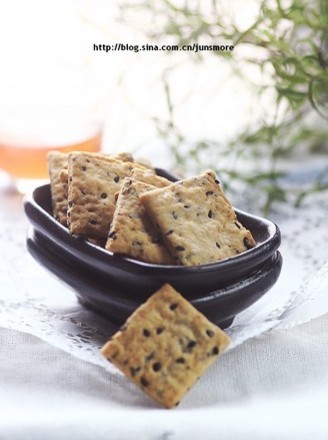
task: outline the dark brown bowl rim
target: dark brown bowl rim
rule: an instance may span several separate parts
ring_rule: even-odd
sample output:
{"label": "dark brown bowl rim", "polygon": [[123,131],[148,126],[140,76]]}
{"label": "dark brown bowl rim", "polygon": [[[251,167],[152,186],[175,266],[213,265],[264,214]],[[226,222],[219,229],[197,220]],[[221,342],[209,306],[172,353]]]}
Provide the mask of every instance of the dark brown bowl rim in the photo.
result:
{"label": "dark brown bowl rim", "polygon": [[67,251],[83,255],[93,260],[97,263],[119,266],[126,270],[136,271],[140,270],[158,274],[168,271],[172,274],[178,274],[185,275],[196,272],[219,271],[227,269],[231,271],[234,267],[236,270],[245,264],[250,264],[253,260],[257,262],[266,260],[279,248],[281,237],[279,228],[275,223],[267,219],[234,208],[238,218],[245,218],[254,223],[259,224],[266,229],[268,236],[265,240],[259,243],[255,247],[235,256],[213,263],[196,266],[185,266],[163,265],[148,263],[128,257],[115,254],[107,250],[88,242],[80,237],[72,236],[67,228],[59,223],[45,208],[37,202],[41,192],[47,191],[50,195],[50,185],[46,184],[35,189],[32,194],[25,196],[24,203],[25,211],[27,216],[36,229],[57,243],[67,243]]}

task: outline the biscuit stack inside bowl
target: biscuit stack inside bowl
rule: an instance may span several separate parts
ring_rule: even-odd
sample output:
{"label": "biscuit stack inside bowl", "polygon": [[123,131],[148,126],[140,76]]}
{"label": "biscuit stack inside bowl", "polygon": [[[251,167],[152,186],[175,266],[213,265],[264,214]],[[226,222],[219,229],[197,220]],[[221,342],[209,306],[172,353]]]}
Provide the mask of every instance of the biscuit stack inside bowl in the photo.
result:
{"label": "biscuit stack inside bowl", "polygon": [[255,241],[250,231],[239,222],[233,209],[213,171],[207,171],[199,176],[173,182],[156,175],[155,170],[131,161],[131,156],[125,154],[115,157],[91,153],[77,153],[65,154],[53,152],[49,156],[49,164],[53,210],[55,218],[68,227],[72,236],[81,236],[103,246],[113,253],[131,257],[151,264],[189,266],[197,266],[215,263],[242,253],[255,246]]}
{"label": "biscuit stack inside bowl", "polygon": [[155,291],[168,282],[211,320],[225,327],[230,325],[234,317],[261,297],[276,281],[279,275],[282,261],[278,249],[280,242],[280,232],[276,225],[268,220],[234,209],[224,193],[213,171],[206,171],[198,176],[180,180],[165,170],[156,169],[135,162],[130,154],[122,153],[116,157],[100,154],[78,152],[67,154],[52,152],[49,156],[49,166],[51,181],[52,217],[48,213],[50,191],[48,187],[40,187],[34,191],[33,200],[25,204],[25,210],[36,230],[40,242],[30,240],[31,252],[43,257],[38,260],[75,289],[81,303],[96,310],[114,322],[120,324]]}

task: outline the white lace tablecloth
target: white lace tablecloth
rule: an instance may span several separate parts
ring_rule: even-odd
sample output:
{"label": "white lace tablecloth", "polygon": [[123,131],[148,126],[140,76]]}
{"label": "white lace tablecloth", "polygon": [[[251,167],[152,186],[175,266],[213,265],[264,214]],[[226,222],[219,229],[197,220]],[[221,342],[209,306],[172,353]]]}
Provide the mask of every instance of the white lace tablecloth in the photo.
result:
{"label": "white lace tablecloth", "polygon": [[[75,356],[116,372],[99,354],[99,349],[114,329],[110,323],[96,314],[80,306],[71,290],[34,261],[26,249],[26,235],[28,224],[23,212],[21,196],[9,191],[1,193],[0,204],[0,255],[2,263],[0,269],[1,292],[0,297],[0,326],[30,333]],[[232,339],[231,349],[248,339],[278,326],[286,328],[309,320],[328,312],[328,262],[328,229],[326,223],[328,215],[328,198],[326,192],[312,197],[300,209],[286,208],[274,218],[282,231],[282,242],[280,250],[284,260],[281,276],[275,286],[255,304],[237,317],[228,332]]]}
{"label": "white lace tablecloth", "polygon": [[[156,439],[201,438],[200,432],[206,424],[206,439],[217,439],[222,427],[220,438],[245,439],[263,438],[265,422],[272,427],[264,434],[267,439],[285,438],[306,439],[301,435],[311,433],[315,439],[328,438],[328,427],[321,418],[321,409],[328,406],[328,382],[326,368],[328,356],[327,319],[324,315],[328,312],[328,225],[328,193],[312,195],[299,210],[284,207],[271,218],[277,222],[282,232],[281,252],[284,259],[282,273],[276,285],[258,302],[237,317],[228,331],[232,339],[230,350],[205,376],[183,401],[179,409],[168,412],[156,407],[99,355],[99,348],[113,331],[113,326],[104,319],[80,306],[71,290],[37,264],[27,252],[25,242],[28,223],[23,214],[22,197],[5,188],[0,191],[0,320],[1,354],[0,439],[40,438],[57,439],[75,438],[74,433],[81,439],[102,438],[152,438]],[[309,424],[296,418],[297,411],[307,411],[314,402],[318,404]],[[20,396],[30,402],[30,407],[19,410],[22,425],[15,423],[14,405],[20,402]],[[264,404],[274,413],[278,411],[282,419],[273,422],[263,408]],[[279,409],[288,404],[294,408],[294,416],[282,415]],[[254,411],[261,411],[263,420],[245,420]],[[302,395],[296,393],[296,388],[305,381],[311,382]],[[56,418],[48,401],[48,391],[57,409]],[[240,417],[240,429],[234,420],[234,413]],[[51,431],[55,426],[61,426],[61,433]],[[295,392],[292,397],[285,395],[289,388]],[[326,394],[315,377],[321,378]],[[248,437],[244,431],[244,427],[250,429]],[[52,373],[56,382],[50,384]],[[294,327],[310,321],[306,326]],[[242,407],[246,398],[248,407]],[[30,437],[23,435],[30,431]],[[325,369],[319,368],[318,361]],[[70,396],[64,393],[69,389]]]}

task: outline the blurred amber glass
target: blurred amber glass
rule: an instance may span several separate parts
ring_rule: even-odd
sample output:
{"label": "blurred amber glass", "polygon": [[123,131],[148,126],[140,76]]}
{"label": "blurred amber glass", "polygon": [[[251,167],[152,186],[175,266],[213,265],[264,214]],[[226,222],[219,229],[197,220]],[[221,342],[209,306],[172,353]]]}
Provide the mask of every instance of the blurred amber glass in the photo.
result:
{"label": "blurred amber glass", "polygon": [[101,145],[101,133],[98,133],[90,138],[81,140],[67,145],[37,146],[20,146],[2,143],[0,142],[0,168],[7,172],[15,179],[45,179],[48,177],[47,160],[47,152],[54,150],[63,152],[78,151],[82,151],[99,152]]}
{"label": "blurred amber glass", "polygon": [[79,80],[65,71],[62,75],[62,81],[57,83],[37,83],[24,88],[21,84],[7,92],[6,101],[0,102],[0,170],[7,172],[20,192],[28,191],[40,183],[40,180],[48,178],[47,159],[48,152],[53,150],[65,152],[74,151],[85,151],[98,152],[101,148],[102,132],[104,117],[104,112],[100,110],[99,97],[94,92],[87,81]]}
{"label": "blurred amber glass", "polygon": [[63,152],[78,151],[84,151],[97,152],[100,150],[101,142],[101,134],[99,133],[94,136],[84,140],[84,139],[72,144],[47,146],[21,146],[6,144],[0,142],[0,168],[6,171],[15,179],[46,179],[48,176],[47,161],[47,152],[54,150]]}

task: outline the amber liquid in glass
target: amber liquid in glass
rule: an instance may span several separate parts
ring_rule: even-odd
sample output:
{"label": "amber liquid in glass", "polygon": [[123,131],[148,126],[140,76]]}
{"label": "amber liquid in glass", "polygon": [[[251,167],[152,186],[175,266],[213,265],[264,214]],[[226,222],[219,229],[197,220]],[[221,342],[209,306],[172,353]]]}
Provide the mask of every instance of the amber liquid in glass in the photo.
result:
{"label": "amber liquid in glass", "polygon": [[8,172],[13,178],[24,179],[44,179],[48,177],[47,155],[49,151],[55,150],[60,152],[81,151],[97,152],[100,150],[101,142],[101,134],[97,134],[97,135],[81,142],[60,146],[43,146],[45,147],[19,146],[11,145],[0,142],[0,168]]}

